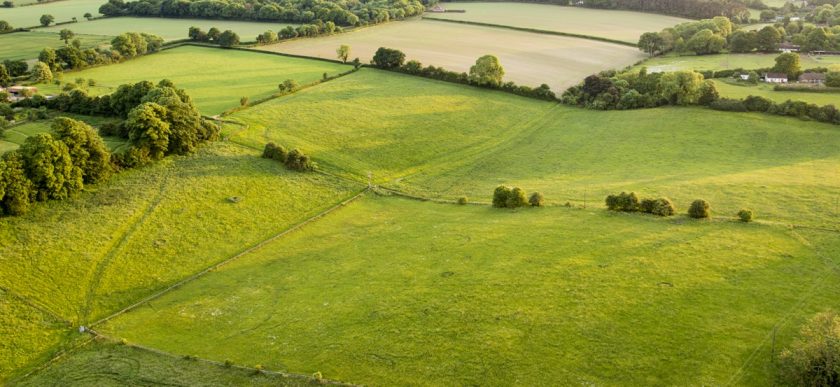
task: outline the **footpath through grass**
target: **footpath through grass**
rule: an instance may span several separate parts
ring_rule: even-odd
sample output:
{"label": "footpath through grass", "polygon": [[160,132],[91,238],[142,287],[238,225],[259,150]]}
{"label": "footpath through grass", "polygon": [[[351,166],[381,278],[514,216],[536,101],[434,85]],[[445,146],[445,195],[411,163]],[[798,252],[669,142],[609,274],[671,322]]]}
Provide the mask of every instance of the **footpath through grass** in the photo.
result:
{"label": "footpath through grass", "polygon": [[[359,187],[323,175],[291,173],[278,163],[260,158],[258,153],[235,145],[216,143],[203,148],[194,156],[167,159],[150,167],[124,172],[102,186],[95,186],[71,201],[41,203],[25,216],[0,218],[0,288],[9,289],[76,326],[86,324],[115,312],[177,281],[236,254],[310,217],[358,192]],[[45,347],[54,347],[51,342],[17,348],[38,357]],[[22,360],[0,357],[0,369],[7,370]],[[9,325],[7,329],[26,331],[35,327],[25,321]]]}
{"label": "footpath through grass", "polygon": [[484,206],[459,206],[371,196],[241,259],[102,326],[107,334],[173,352],[303,373],[322,372],[325,377],[365,384],[407,385],[418,384],[471,385],[492,381],[499,384],[628,384],[727,384],[743,365],[746,372],[738,378],[749,384],[769,384],[771,379],[769,334],[778,327],[777,349],[788,343],[798,324],[818,309],[840,306],[838,272],[811,247],[784,228],[757,224],[699,221],[561,208],[499,210]]}
{"label": "footpath through grass", "polygon": [[278,91],[278,85],[287,79],[292,79],[303,85],[319,80],[324,74],[333,75],[349,70],[352,66],[312,60],[301,59],[248,51],[191,46],[184,46],[145,56],[119,64],[93,68],[65,74],[66,79],[84,78],[96,80],[99,91],[113,91],[121,84],[146,80],[157,82],[162,79],[168,79],[187,91],[203,114],[214,115],[239,106],[241,97],[246,96],[252,101],[270,96]]}

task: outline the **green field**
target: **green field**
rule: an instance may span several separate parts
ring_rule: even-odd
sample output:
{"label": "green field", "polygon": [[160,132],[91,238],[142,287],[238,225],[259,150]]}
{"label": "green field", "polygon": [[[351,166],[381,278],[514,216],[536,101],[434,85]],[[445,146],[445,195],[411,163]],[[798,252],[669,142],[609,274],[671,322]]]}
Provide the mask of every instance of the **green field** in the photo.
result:
{"label": "green field", "polygon": [[764,97],[777,102],[784,102],[788,100],[803,101],[820,105],[824,105],[833,104],[840,107],[840,92],[834,93],[807,92],[789,91],[775,91],[773,85],[762,83],[755,85],[750,85],[734,81],[726,80],[714,80],[721,97],[741,99],[751,95]]}
{"label": "green field", "polygon": [[594,36],[634,43],[638,42],[640,36],[645,32],[658,31],[690,20],[682,18],[638,12],[603,10],[542,4],[493,2],[489,3],[475,2],[445,3],[441,5],[446,9],[455,10],[466,10],[466,13],[426,13],[424,16],[441,19],[476,22],[542,30]]}
{"label": "green field", "polygon": [[101,19],[65,26],[56,26],[45,29],[46,31],[57,32],[64,28],[68,28],[76,33],[114,36],[126,32],[140,32],[158,35],[168,41],[187,38],[188,27],[194,26],[199,27],[205,31],[215,27],[222,31],[230,29],[238,34],[242,41],[254,41],[257,35],[269,30],[278,31],[286,26],[294,24],[282,23],[234,21],[229,20],[183,19],[161,18],[118,17]]}
{"label": "green field", "polygon": [[[111,322],[103,328],[109,334],[176,353],[190,353],[216,360],[227,358],[245,364],[262,364],[272,369],[323,373],[325,377],[365,384],[402,385],[477,385],[491,380],[498,385],[538,385],[550,379],[555,384],[630,385],[726,384],[731,381],[765,385],[771,380],[768,336],[778,323],[778,346],[787,342],[799,322],[821,307],[839,307],[840,285],[832,268],[798,233],[779,227],[722,222],[701,222],[556,208],[514,211],[369,197],[317,223]],[[745,374],[735,374],[743,365]]]}
{"label": "green field", "polygon": [[[324,72],[333,75],[349,70],[351,66],[238,50],[186,46],[168,50],[115,65],[99,67],[66,73],[64,77],[68,80],[78,78],[93,79],[97,81],[99,91],[113,90],[121,84],[146,80],[156,82],[164,78],[172,80],[178,87],[185,89],[203,114],[214,115],[238,106],[241,96],[247,96],[252,101],[270,96],[278,91],[278,84],[287,79],[293,79],[304,85],[321,79]],[[44,92],[59,92],[57,87],[44,87]]]}
{"label": "green field", "polygon": [[[104,0],[63,0],[50,3],[10,8],[0,8],[0,20],[4,20],[10,23],[14,27],[19,28],[39,26],[40,22],[39,20],[42,15],[47,14],[54,16],[56,23],[71,21],[74,16],[80,22],[84,22],[87,20],[82,16],[86,13],[90,13],[95,16],[100,16],[98,11],[100,6],[108,1]],[[67,27],[72,29],[72,25]]]}
{"label": "green field", "polygon": [[347,33],[311,39],[300,39],[262,47],[258,49],[332,59],[336,57],[335,51],[342,43],[351,46],[351,58],[358,57],[364,63],[368,63],[377,49],[384,46],[401,50],[406,54],[408,60],[418,60],[425,65],[436,65],[452,71],[467,72],[479,57],[488,54],[497,55],[505,69],[505,80],[528,86],[547,84],[559,93],[590,75],[606,69],[621,69],[642,59],[646,56],[636,48],[590,40],[427,20],[414,20],[388,23]]}
{"label": "green field", "polygon": [[[4,263],[0,268],[0,288],[9,289],[23,299],[76,326],[89,323],[217,262],[222,261],[352,195],[357,187],[320,175],[291,173],[278,163],[259,158],[257,152],[221,143],[205,147],[194,156],[168,159],[153,166],[121,173],[106,184],[93,187],[74,200],[41,204],[25,216],[0,218],[0,250]],[[18,318],[13,315],[5,328],[17,332],[7,338],[27,343],[12,349],[43,357],[44,348],[56,348],[46,331],[40,331],[32,341],[23,335],[34,335],[29,328],[42,326],[26,316]],[[0,354],[0,381],[9,375],[10,362],[26,362]],[[228,201],[232,197],[240,198],[238,202]]]}
{"label": "green field", "polygon": [[[0,34],[0,61],[8,59],[13,60],[23,59],[28,60],[37,58],[40,51],[47,47],[57,48],[63,46],[64,42],[59,39],[58,33],[34,32],[17,32],[19,33]],[[84,48],[110,44],[111,37],[95,35],[78,35],[74,38],[80,39]],[[73,1],[71,0],[62,0],[65,1]]]}
{"label": "green field", "polygon": [[14,383],[15,386],[75,386],[176,385],[271,386],[300,386],[318,384],[301,378],[291,378],[268,374],[256,374],[252,371],[230,368],[184,359],[176,359],[133,347],[113,344],[106,341],[96,341],[62,358],[46,370],[33,376]]}
{"label": "green field", "polygon": [[[701,71],[705,70],[746,69],[756,69],[773,67],[778,54],[720,54],[718,55],[688,56],[662,56],[649,59],[637,66],[635,68],[647,67],[649,72],[665,72],[683,70],[694,70]],[[840,56],[824,56],[818,57],[807,55],[800,55],[801,66],[805,69],[820,67],[825,67],[832,64],[840,64]]]}
{"label": "green field", "polygon": [[[0,154],[16,149],[24,143],[27,138],[39,133],[50,131],[52,120],[43,120],[39,121],[32,121],[10,127],[5,130],[0,138]],[[65,116],[84,121],[96,128],[102,124],[114,120],[98,117],[86,116],[82,116],[71,114],[59,114]],[[103,139],[112,152],[118,152],[124,149],[127,140],[115,137],[104,137]]]}
{"label": "green field", "polygon": [[585,199],[599,207],[606,195],[627,190],[673,198],[683,211],[692,200],[701,197],[711,201],[721,215],[732,216],[742,207],[751,207],[767,219],[808,224],[831,224],[840,212],[834,204],[840,184],[840,133],[836,126],[767,115],[723,113],[697,108],[671,108],[625,111],[599,112],[569,108],[493,92],[367,69],[347,77],[235,114],[231,118],[248,126],[230,125],[225,129],[233,141],[256,147],[269,141],[302,148],[328,170],[361,179],[371,172],[375,182],[425,196],[453,199],[463,195],[486,203],[497,184],[509,184],[543,192],[549,202],[583,204]]}

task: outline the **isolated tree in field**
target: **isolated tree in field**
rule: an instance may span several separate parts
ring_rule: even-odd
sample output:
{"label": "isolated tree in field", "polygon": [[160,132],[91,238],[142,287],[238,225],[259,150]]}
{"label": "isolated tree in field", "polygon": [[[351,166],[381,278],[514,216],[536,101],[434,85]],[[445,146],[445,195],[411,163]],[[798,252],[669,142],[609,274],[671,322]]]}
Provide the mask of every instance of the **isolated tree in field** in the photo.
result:
{"label": "isolated tree in field", "polygon": [[146,102],[136,107],[129,112],[128,117],[125,124],[129,132],[129,138],[135,147],[148,149],[149,157],[154,160],[163,158],[169,147],[170,137],[172,133],[169,122],[165,121],[168,113],[166,108],[154,102]]}
{"label": "isolated tree in field", "polygon": [[0,87],[7,87],[11,84],[12,80],[10,75],[5,65],[1,64],[0,65]]}
{"label": "isolated tree in field", "polygon": [[372,60],[372,62],[375,66],[386,69],[397,68],[403,65],[405,61],[405,54],[399,50],[380,47],[376,52]]}
{"label": "isolated tree in field", "polygon": [[226,30],[219,36],[218,40],[219,46],[228,48],[235,46],[239,44],[240,40],[239,36],[231,30]]}
{"label": "isolated tree in field", "polygon": [[492,203],[494,207],[499,208],[503,208],[507,206],[507,201],[511,194],[511,188],[504,186],[498,186],[494,191]]}
{"label": "isolated tree in field", "polygon": [[19,151],[14,151],[3,154],[3,161],[0,165],[0,178],[4,183],[4,194],[0,200],[0,206],[5,214],[14,215],[20,215],[25,213],[29,210],[31,201],[32,184],[26,175],[24,167],[24,161]]}
{"label": "isolated tree in field", "polygon": [[779,358],[780,368],[780,377],[785,384],[799,386],[837,386],[840,382],[840,317],[834,311],[827,311],[816,315],[801,328],[800,337],[787,348],[782,351]]}
{"label": "isolated tree in field", "polygon": [[346,63],[350,55],[351,50],[349,45],[342,45],[336,50],[338,59],[342,61],[344,63]]}
{"label": "isolated tree in field", "polygon": [[470,68],[469,75],[470,82],[480,85],[487,85],[497,87],[501,85],[505,72],[498,58],[492,55],[485,55],[476,60],[475,65]]}
{"label": "isolated tree in field", "polygon": [[800,56],[796,53],[784,53],[775,58],[776,65],[773,67],[773,71],[781,73],[787,74],[790,79],[796,79],[802,71],[800,63]]}
{"label": "isolated tree in field", "polygon": [[71,158],[74,164],[81,169],[84,183],[95,183],[105,180],[112,172],[110,160],[111,156],[110,152],[101,138],[92,127],[83,122],[64,117],[59,117],[54,120],[51,127],[55,137],[66,144]]}
{"label": "isolated tree in field", "polygon": [[753,211],[748,209],[741,209],[737,214],[739,218],[742,222],[751,222],[753,219]]}
{"label": "isolated tree in field", "polygon": [[702,199],[693,201],[688,211],[688,215],[693,218],[697,219],[710,217],[710,206],[708,202]]}
{"label": "isolated tree in field", "polygon": [[511,208],[525,207],[529,204],[526,195],[525,191],[518,187],[514,187],[511,191],[509,196],[507,200],[506,207]]}
{"label": "isolated tree in field", "polygon": [[664,39],[659,33],[653,32],[648,32],[643,34],[642,34],[638,43],[638,46],[640,50],[647,53],[652,57],[658,53],[663,51],[665,43]]}
{"label": "isolated tree in field", "polygon": [[88,20],[91,20],[93,17],[93,15],[89,12],[87,12],[82,16]]}
{"label": "isolated tree in field", "polygon": [[53,78],[53,74],[48,65],[43,62],[38,61],[33,67],[30,73],[30,77],[31,81],[38,83],[47,83],[51,82]]}
{"label": "isolated tree in field", "polygon": [[4,20],[0,20],[0,32],[7,32],[13,30],[13,28],[8,22]]}
{"label": "isolated tree in field", "polygon": [[704,78],[702,74],[692,71],[678,71],[676,72],[670,72],[662,75],[659,81],[659,92],[661,97],[673,105],[692,105],[697,103],[701,97],[702,87],[704,83]]}
{"label": "isolated tree in field", "polygon": [[533,207],[539,207],[543,206],[544,202],[544,198],[542,194],[539,192],[535,192],[533,193],[532,193],[528,200],[529,204]]}
{"label": "isolated tree in field", "polygon": [[40,133],[26,139],[20,150],[23,157],[26,173],[34,188],[36,201],[44,201],[49,199],[64,200],[83,187],[83,179],[81,169],[73,163],[67,145],[61,141],[54,138],[48,133]]}
{"label": "isolated tree in field", "polygon": [[782,41],[782,35],[779,30],[772,26],[766,26],[760,30],[757,34],[757,47],[759,51],[768,52],[774,52],[778,50],[779,45]]}
{"label": "isolated tree in field", "polygon": [[280,90],[286,92],[292,92],[296,90],[300,87],[299,83],[293,79],[287,79],[280,84],[279,87]]}
{"label": "isolated tree in field", "polygon": [[48,14],[45,14],[40,17],[40,24],[43,26],[48,26],[54,22],[54,18],[53,16]]}
{"label": "isolated tree in field", "polygon": [[69,40],[74,38],[75,36],[74,32],[69,29],[62,29],[59,34],[60,39],[64,41],[65,45],[69,44]]}
{"label": "isolated tree in field", "polygon": [[221,31],[217,28],[216,27],[212,27],[208,30],[207,34],[208,38],[212,41],[217,41],[221,35]]}

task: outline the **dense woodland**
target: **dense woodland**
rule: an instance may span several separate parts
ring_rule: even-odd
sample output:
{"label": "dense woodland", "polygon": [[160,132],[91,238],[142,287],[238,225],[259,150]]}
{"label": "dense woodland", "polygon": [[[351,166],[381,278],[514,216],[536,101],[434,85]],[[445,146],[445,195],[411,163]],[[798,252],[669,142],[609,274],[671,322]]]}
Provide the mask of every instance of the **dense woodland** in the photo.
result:
{"label": "dense woodland", "polygon": [[314,0],[309,1],[269,0],[246,1],[242,0],[141,0],[125,2],[121,0],[111,0],[98,9],[105,16],[121,16],[125,15],[182,18],[227,19],[272,21],[302,23],[331,22],[341,26],[353,26],[379,23],[422,14],[428,4],[417,0],[379,0],[369,1],[347,0],[334,1]]}
{"label": "dense woodland", "polygon": [[660,13],[691,18],[711,18],[717,16],[725,16],[735,20],[749,21],[750,13],[744,2],[731,0],[583,0],[585,6],[594,8],[613,9],[622,9],[656,13]]}

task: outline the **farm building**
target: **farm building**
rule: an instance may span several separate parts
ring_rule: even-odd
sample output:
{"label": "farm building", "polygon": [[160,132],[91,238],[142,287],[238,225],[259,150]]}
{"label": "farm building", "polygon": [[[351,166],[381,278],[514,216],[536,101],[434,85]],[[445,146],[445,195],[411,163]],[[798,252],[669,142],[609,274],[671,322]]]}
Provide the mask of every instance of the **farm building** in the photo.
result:
{"label": "farm building", "polygon": [[822,73],[807,72],[801,75],[798,80],[800,83],[819,84],[823,84],[826,80],[826,75]]}
{"label": "farm building", "polygon": [[788,81],[788,77],[786,74],[780,73],[766,73],[764,76],[764,81],[768,83],[787,83]]}
{"label": "farm building", "polygon": [[12,101],[16,101],[22,98],[36,94],[39,90],[35,87],[23,86],[12,86],[4,90],[9,94]]}
{"label": "farm building", "polygon": [[800,46],[798,45],[793,44],[789,43],[783,43],[779,45],[779,51],[786,53],[795,52],[799,52],[800,50]]}

